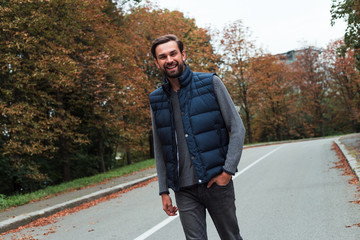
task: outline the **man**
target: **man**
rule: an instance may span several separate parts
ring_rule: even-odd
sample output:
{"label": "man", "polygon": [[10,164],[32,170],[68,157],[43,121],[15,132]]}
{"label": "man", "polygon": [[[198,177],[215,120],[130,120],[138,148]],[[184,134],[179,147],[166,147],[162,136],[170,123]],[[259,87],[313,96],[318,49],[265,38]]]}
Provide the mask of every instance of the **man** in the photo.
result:
{"label": "man", "polygon": [[[151,108],[156,166],[158,175],[159,189],[164,211],[170,216],[176,215],[178,210],[186,239],[207,239],[205,214],[207,209],[222,240],[242,239],[240,235],[236,216],[235,197],[232,177],[235,173],[241,156],[245,132],[243,124],[225,87],[219,78],[213,73],[193,73],[185,63],[186,56],[182,42],[174,35],[165,35],[154,40],[151,50],[156,65],[164,74],[163,85],[149,95]],[[173,205],[169,192],[169,188],[174,189],[177,207]]]}

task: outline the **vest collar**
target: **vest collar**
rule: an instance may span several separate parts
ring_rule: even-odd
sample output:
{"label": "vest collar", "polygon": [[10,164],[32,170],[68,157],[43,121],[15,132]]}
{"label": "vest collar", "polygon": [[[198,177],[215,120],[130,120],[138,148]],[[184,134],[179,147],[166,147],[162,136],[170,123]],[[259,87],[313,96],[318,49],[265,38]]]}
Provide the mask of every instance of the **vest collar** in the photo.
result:
{"label": "vest collar", "polygon": [[[180,76],[179,81],[181,88],[183,88],[187,86],[192,81],[193,73],[190,69],[185,63],[184,65],[185,69],[182,75]],[[169,82],[166,76],[164,74],[162,87],[165,92],[169,95],[171,94],[171,87]]]}
{"label": "vest collar", "polygon": [[181,88],[185,87],[192,81],[193,73],[190,69],[186,64],[184,64],[185,68],[184,72],[183,73],[179,79],[179,81]]}

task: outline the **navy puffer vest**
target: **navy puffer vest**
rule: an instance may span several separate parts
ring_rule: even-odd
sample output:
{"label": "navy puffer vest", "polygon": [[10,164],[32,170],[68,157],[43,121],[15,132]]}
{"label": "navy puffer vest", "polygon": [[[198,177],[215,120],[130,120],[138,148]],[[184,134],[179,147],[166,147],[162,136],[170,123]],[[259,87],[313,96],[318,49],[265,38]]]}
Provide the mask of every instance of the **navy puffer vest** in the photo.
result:
{"label": "navy puffer vest", "polygon": [[[225,161],[229,139],[228,133],[215,96],[213,85],[213,78],[214,74],[208,73],[199,73],[193,72],[186,66],[183,74],[179,79],[181,88],[178,93],[181,113],[185,136],[191,158],[199,183],[206,183],[213,177],[221,173]],[[175,191],[179,191],[178,174],[178,165],[176,139],[174,119],[170,94],[170,85],[164,77],[164,85],[153,92],[149,96],[154,118],[161,143],[167,172],[167,178],[168,186]]]}

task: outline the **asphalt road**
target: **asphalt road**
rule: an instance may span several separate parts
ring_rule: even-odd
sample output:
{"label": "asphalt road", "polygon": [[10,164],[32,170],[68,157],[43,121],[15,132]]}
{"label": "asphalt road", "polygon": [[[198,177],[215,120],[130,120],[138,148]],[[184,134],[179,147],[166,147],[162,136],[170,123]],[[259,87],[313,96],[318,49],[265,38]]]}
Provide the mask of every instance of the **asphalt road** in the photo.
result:
{"label": "asphalt road", "polygon": [[[242,236],[246,240],[292,240],[305,239],[324,240],[332,239],[351,240],[360,239],[360,228],[352,225],[360,222],[360,205],[349,203],[355,199],[356,187],[347,183],[348,177],[341,175],[341,171],[334,168],[334,162],[338,161],[335,152],[331,150],[333,138],[251,148],[245,150],[239,166],[239,171],[234,179],[237,202],[237,213]],[[61,240],[65,239],[88,240],[110,239],[119,240],[154,240],[169,239],[173,240],[184,239],[179,217],[167,217],[161,207],[161,200],[157,193],[157,181],[145,186],[121,195],[119,197],[73,214],[58,219],[56,223],[42,227],[26,229],[14,235],[10,234],[2,237],[6,239],[42,239]],[[210,240],[215,240],[219,238],[210,218],[208,218],[208,234]]]}

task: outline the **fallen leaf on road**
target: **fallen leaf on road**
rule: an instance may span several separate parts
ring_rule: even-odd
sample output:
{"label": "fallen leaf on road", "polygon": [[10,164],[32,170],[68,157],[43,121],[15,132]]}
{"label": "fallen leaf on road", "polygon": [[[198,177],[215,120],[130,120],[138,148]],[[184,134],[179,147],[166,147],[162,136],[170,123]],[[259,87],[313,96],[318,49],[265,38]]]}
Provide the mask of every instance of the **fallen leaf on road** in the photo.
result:
{"label": "fallen leaf on road", "polygon": [[[157,177],[154,178],[149,180],[142,183],[137,184],[131,187],[112,194],[103,197],[89,202],[85,203],[73,208],[67,209],[64,210],[50,216],[41,218],[36,220],[32,222],[27,225],[19,227],[19,228],[8,231],[0,234],[0,237],[9,234],[16,233],[22,230],[33,227],[38,227],[45,226],[51,224],[56,223],[58,218],[63,217],[94,206],[102,202],[108,201],[115,198],[119,197],[120,194],[123,194],[132,190],[138,188],[146,186],[152,182],[156,181]],[[22,238],[25,239],[35,239],[33,238]],[[18,239],[20,238],[15,238]]]}
{"label": "fallen leaf on road", "polygon": [[[338,144],[333,143],[332,146],[332,150],[334,150],[340,160],[338,162],[334,162],[336,166],[332,168],[342,169],[343,172],[342,175],[349,176],[352,178],[349,180],[348,181],[349,184],[352,184],[357,186],[357,192],[360,192],[359,180],[354,172],[349,165],[349,164],[342,152],[337,145]],[[355,198],[359,198],[357,199],[359,200],[351,201],[351,203],[360,204],[360,194],[356,195],[358,196],[355,195]],[[360,227],[360,223],[359,223],[352,225],[355,226]],[[346,226],[347,228],[352,226]]]}

